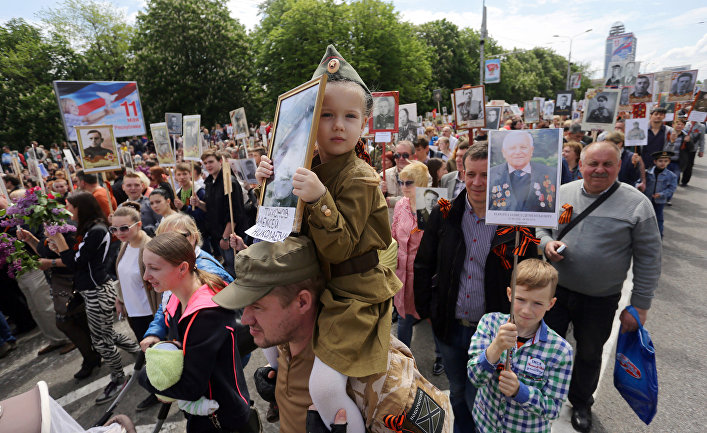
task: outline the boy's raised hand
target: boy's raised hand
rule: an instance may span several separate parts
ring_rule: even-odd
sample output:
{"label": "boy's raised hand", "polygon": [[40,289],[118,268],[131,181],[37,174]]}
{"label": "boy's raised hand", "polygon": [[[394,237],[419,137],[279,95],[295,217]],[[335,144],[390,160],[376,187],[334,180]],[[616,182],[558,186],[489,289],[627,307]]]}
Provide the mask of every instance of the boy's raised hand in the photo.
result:
{"label": "boy's raised hand", "polygon": [[486,351],[486,359],[492,364],[497,363],[500,359],[501,354],[506,350],[510,349],[516,345],[517,337],[517,328],[515,324],[511,323],[505,323],[499,327],[498,333],[492,342],[488,347]]}
{"label": "boy's raised hand", "polygon": [[519,382],[516,374],[511,371],[505,370],[500,373],[499,380],[499,389],[502,393],[508,397],[514,397],[518,393],[519,387]]}
{"label": "boy's raised hand", "polygon": [[263,180],[265,180],[271,177],[273,173],[273,168],[272,161],[267,157],[263,155],[261,158],[261,161],[255,173],[258,184],[262,184]]}
{"label": "boy's raised hand", "polygon": [[326,192],[326,187],[321,182],[316,174],[310,170],[299,166],[293,176],[293,194],[297,196],[308,203],[313,203],[320,199]]}

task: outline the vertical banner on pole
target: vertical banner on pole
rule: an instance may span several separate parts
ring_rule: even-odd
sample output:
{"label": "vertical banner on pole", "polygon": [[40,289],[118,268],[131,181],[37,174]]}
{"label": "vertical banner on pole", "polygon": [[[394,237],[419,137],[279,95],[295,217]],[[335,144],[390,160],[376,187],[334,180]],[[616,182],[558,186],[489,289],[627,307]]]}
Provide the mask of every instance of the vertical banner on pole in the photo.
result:
{"label": "vertical banner on pole", "polygon": [[491,59],[485,61],[485,78],[484,82],[487,84],[492,83],[500,83],[501,79],[500,80],[501,70],[500,59]]}

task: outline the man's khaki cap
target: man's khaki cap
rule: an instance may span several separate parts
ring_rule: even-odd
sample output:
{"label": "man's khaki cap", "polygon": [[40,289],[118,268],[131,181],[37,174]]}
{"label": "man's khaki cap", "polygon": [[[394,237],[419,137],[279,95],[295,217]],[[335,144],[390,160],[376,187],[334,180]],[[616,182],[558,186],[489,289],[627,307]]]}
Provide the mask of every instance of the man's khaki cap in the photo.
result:
{"label": "man's khaki cap", "polygon": [[287,237],[282,243],[258,242],[237,254],[235,260],[236,279],[211,299],[220,306],[231,309],[240,309],[252,304],[269,293],[274,287],[297,283],[316,276],[320,273],[320,267],[313,242],[307,236]]}

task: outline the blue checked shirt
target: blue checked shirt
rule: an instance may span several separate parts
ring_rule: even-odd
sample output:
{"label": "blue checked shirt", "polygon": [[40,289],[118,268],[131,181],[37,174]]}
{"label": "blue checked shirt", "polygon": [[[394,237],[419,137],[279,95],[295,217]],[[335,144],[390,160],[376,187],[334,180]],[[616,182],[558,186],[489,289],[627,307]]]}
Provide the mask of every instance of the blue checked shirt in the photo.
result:
{"label": "blue checked shirt", "polygon": [[[554,332],[542,321],[534,337],[512,353],[511,370],[517,375],[520,385],[517,395],[512,398],[506,397],[498,388],[499,373],[495,370],[498,364],[491,364],[486,358],[486,349],[494,339],[500,326],[508,322],[509,314],[491,313],[483,316],[471,341],[469,351],[468,376],[472,383],[479,388],[473,410],[473,417],[479,432],[497,432],[538,433],[551,431],[550,421],[557,418],[564,400],[567,396],[572,372],[572,349],[569,343]],[[499,364],[505,364],[506,352],[499,359]]]}

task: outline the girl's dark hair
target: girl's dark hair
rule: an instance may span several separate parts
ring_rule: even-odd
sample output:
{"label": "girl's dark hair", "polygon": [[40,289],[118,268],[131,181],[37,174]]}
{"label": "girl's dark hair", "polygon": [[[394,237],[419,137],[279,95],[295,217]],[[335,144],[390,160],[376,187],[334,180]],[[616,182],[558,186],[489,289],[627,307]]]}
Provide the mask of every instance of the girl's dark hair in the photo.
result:
{"label": "girl's dark hair", "polygon": [[432,187],[439,187],[440,179],[437,178],[437,171],[446,163],[440,158],[432,158],[427,161],[426,166],[427,164],[429,174],[432,176]]}
{"label": "girl's dark hair", "polygon": [[102,224],[106,226],[108,225],[104,214],[96,198],[90,193],[83,191],[71,193],[67,198],[67,201],[78,210],[77,218],[78,222],[77,229],[77,235],[82,236],[95,224]]}
{"label": "girl's dark hair", "polygon": [[177,210],[172,196],[169,191],[166,190],[161,188],[156,188],[150,193],[150,197],[154,195],[159,195],[161,196],[170,203],[170,208],[176,211]]}
{"label": "girl's dark hair", "polygon": [[329,74],[327,82],[349,82],[354,83],[362,89],[364,96],[364,105],[365,111],[364,115],[367,117],[371,115],[373,108],[373,100],[372,95],[357,82],[348,78],[342,77],[338,75],[333,75]]}

